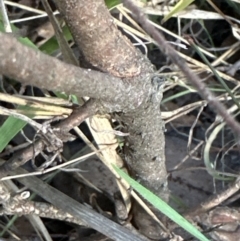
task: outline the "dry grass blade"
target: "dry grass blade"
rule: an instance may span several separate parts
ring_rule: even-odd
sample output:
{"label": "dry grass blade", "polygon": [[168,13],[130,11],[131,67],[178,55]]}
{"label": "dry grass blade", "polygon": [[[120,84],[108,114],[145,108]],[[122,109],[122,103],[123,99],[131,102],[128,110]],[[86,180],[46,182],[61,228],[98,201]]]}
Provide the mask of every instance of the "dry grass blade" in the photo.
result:
{"label": "dry grass blade", "polygon": [[20,4],[15,2],[4,0],[4,1],[6,5],[18,7],[18,8],[23,9],[27,11],[28,11],[39,14],[43,14],[47,15],[46,12],[38,9],[27,6],[23,4]]}
{"label": "dry grass blade", "polygon": [[56,103],[55,99],[53,104],[50,98],[41,98],[41,101],[38,101],[38,99],[33,97],[29,99],[29,98],[17,96],[15,96],[3,93],[0,93],[0,100],[6,102],[18,105],[25,106],[29,106],[29,109],[35,109],[37,113],[37,111],[43,110],[49,113],[49,115],[55,115],[53,116],[60,115],[69,115],[72,113],[72,109],[66,108],[59,106],[55,105],[57,104],[61,105],[65,103],[66,104],[70,105],[70,103],[66,101],[60,101]]}
{"label": "dry grass blade", "polygon": [[[116,173],[112,166],[112,164],[114,164],[120,168],[124,166],[124,164],[120,156],[117,154],[116,149],[118,147],[118,143],[111,125],[109,121],[106,117],[102,116],[95,116],[90,119],[87,120],[88,125],[96,143],[99,147],[99,148],[103,148],[103,147],[107,148],[106,150],[102,151],[102,155],[103,157],[104,163],[111,171],[113,173],[116,175]],[[123,188],[122,184],[117,181],[120,190],[124,201],[128,212],[130,211],[131,205],[130,198],[128,193],[126,189]]]}
{"label": "dry grass blade", "polygon": [[[111,125],[109,121],[106,117],[102,116],[94,116],[91,120],[91,122],[88,118],[87,122],[94,139],[100,148],[106,147],[101,151],[101,155],[97,155],[100,159],[109,169],[116,177],[116,180],[126,206],[127,211],[129,212],[131,207],[130,197],[129,194],[129,189],[132,196],[146,211],[165,231],[166,229],[160,220],[156,216],[141,199],[132,189],[131,191],[129,184],[125,180],[121,179],[113,167],[113,164],[121,169],[124,165],[123,162],[119,155],[117,154],[116,149],[118,147],[118,143]],[[80,133],[82,140],[86,139],[80,132],[76,127],[75,130],[79,135]],[[96,150],[95,147],[86,140],[84,141],[94,150]]]}

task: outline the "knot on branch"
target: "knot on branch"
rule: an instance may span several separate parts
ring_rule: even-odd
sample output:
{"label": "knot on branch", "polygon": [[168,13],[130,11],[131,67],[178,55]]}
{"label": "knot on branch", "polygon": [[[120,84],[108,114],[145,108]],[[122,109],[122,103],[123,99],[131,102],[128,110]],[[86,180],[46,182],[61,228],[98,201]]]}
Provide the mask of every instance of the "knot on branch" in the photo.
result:
{"label": "knot on branch", "polygon": [[156,75],[154,75],[151,80],[152,89],[151,100],[154,103],[159,103],[159,105],[162,99],[163,91],[163,89],[165,85],[165,79],[166,79],[165,77],[161,77]]}

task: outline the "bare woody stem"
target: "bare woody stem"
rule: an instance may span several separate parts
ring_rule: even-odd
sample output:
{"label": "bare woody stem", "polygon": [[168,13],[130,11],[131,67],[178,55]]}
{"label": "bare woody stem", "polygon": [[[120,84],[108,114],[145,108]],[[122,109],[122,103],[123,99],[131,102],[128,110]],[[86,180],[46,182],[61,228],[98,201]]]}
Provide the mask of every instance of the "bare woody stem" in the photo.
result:
{"label": "bare woody stem", "polygon": [[61,13],[64,17],[85,60],[96,68],[109,73],[115,76],[122,77],[132,77],[138,75],[141,70],[141,60],[143,57],[141,53],[135,49],[135,48],[127,38],[121,34],[121,33],[117,28],[112,17],[109,12],[103,0],[74,1],[56,0],[55,3]]}
{"label": "bare woody stem", "polygon": [[82,69],[78,67],[64,63],[57,59],[46,55],[37,50],[31,48],[23,45],[14,38],[6,34],[0,33],[0,73],[18,80],[27,85],[33,85],[40,88],[49,89],[57,91],[63,91],[68,94],[75,94],[79,97],[86,96],[104,100],[113,101],[118,99],[122,99],[122,93],[126,91],[126,86],[121,79],[107,74],[87,69]]}

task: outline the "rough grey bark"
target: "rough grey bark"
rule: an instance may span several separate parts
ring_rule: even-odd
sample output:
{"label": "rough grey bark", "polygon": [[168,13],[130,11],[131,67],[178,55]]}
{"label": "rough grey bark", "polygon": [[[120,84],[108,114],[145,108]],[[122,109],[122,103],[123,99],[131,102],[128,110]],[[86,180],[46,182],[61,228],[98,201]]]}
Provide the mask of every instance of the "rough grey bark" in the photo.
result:
{"label": "rough grey bark", "polygon": [[64,17],[86,61],[97,69],[108,73],[103,73],[87,69],[78,68],[47,56],[33,49],[23,46],[14,39],[4,34],[0,34],[0,73],[14,78],[26,84],[30,84],[42,88],[61,91],[77,95],[78,97],[87,96],[97,99],[101,106],[100,111],[111,113],[123,124],[123,131],[129,133],[129,137],[125,139],[124,158],[133,176],[146,187],[162,198],[168,199],[166,182],[167,174],[165,164],[164,148],[165,144],[164,137],[164,124],[161,118],[160,104],[162,97],[163,81],[154,75],[155,70],[147,58],[131,45],[130,41],[120,33],[115,25],[111,16],[106,8],[103,0],[94,0],[90,1],[76,0],[69,1],[65,0],[56,1],[60,11]]}
{"label": "rough grey bark", "polygon": [[[164,154],[164,137],[163,133],[164,125],[161,119],[160,104],[162,96],[161,82],[154,75],[154,68],[150,63],[138,50],[133,48],[125,37],[119,32],[114,24],[110,15],[102,0],[98,0],[91,4],[91,14],[88,13],[86,8],[81,14],[76,15],[72,7],[80,10],[84,1],[60,1],[65,12],[67,21],[71,14],[70,27],[76,40],[83,45],[83,51],[88,58],[95,67],[108,71],[108,67],[114,66],[114,75],[121,75],[126,71],[126,77],[121,79],[102,73],[87,69],[82,69],[66,64],[20,44],[9,36],[1,34],[0,57],[0,71],[4,74],[19,80],[27,84],[31,84],[43,88],[61,91],[74,94],[80,97],[85,96],[89,96],[98,99],[102,104],[103,108],[109,112],[118,112],[119,120],[124,124],[126,131],[130,133],[126,143],[126,161],[135,177],[147,187],[161,197],[162,191],[162,186],[166,181],[166,174]],[[117,43],[115,51],[113,44],[110,53],[103,50],[107,43],[99,45],[98,54],[92,51],[103,37],[103,32],[106,40],[110,38],[112,42]],[[102,25],[97,25],[91,29],[95,22],[99,22],[98,16],[106,18],[106,23],[110,22],[110,29],[106,30],[100,31]],[[118,55],[118,48],[120,43],[123,44],[119,54],[124,58],[125,62],[118,61],[111,63],[105,59],[111,58],[112,54]],[[99,35],[94,36],[98,39],[92,38],[93,44],[92,48],[84,45],[85,40],[89,44],[91,38],[84,38],[88,31],[92,32],[99,31]],[[129,74],[132,68],[132,63],[140,73],[137,76],[129,78]],[[82,29],[77,27],[88,24]],[[26,56],[23,62],[21,56]],[[119,74],[115,74],[117,70],[120,70]],[[103,64],[98,62],[103,60]],[[89,22],[85,19],[90,18]],[[76,33],[77,29],[80,33]],[[80,20],[77,19],[81,16]]]}
{"label": "rough grey bark", "polygon": [[150,80],[152,84],[150,97],[147,102],[134,111],[122,115],[122,120],[130,134],[126,142],[126,149],[129,149],[125,156],[126,161],[130,167],[135,177],[145,186],[151,189],[154,193],[164,198],[164,187],[166,184],[166,178],[165,157],[164,153],[165,143],[164,135],[163,133],[165,128],[164,123],[161,118],[160,105],[162,97],[162,88],[164,84],[158,77],[154,77]]}
{"label": "rough grey bark", "polygon": [[[122,100],[118,100],[113,110],[119,112],[119,120],[126,126],[126,131],[130,133],[126,143],[127,152],[125,158],[134,176],[138,178],[140,182],[160,196],[163,194],[163,185],[166,184],[166,173],[164,151],[164,137],[163,133],[164,125],[161,119],[160,104],[162,97],[162,93],[161,84],[154,75],[154,69],[150,62],[135,48],[126,37],[122,35],[115,25],[111,16],[105,5],[103,0],[85,1],[73,1],[59,0],[55,2],[66,21],[70,29],[79,48],[88,62],[98,69],[116,76],[124,77],[123,81],[128,84],[131,90],[127,88],[123,91],[123,95],[127,94],[127,99],[122,96]],[[105,107],[109,105],[105,101]]]}
{"label": "rough grey bark", "polygon": [[[0,71],[1,73],[19,80],[23,83],[30,84],[43,88],[75,94],[80,97],[85,96],[89,96],[94,97],[102,101],[103,110],[107,110],[110,112],[118,112],[119,120],[124,123],[126,129],[130,134],[126,144],[127,147],[126,160],[130,168],[137,178],[148,188],[152,190],[159,195],[161,194],[162,186],[165,182],[166,174],[164,154],[164,150],[163,121],[161,120],[160,103],[162,96],[161,82],[154,74],[154,69],[148,64],[141,67],[142,73],[131,79],[121,79],[99,72],[86,70],[69,65],[35,50],[22,45],[15,39],[8,35],[0,33],[0,59]],[[21,56],[26,56],[23,62]]]}
{"label": "rough grey bark", "polygon": [[[72,65],[64,63],[57,59],[46,55],[37,50],[28,47],[21,44],[15,39],[11,35],[0,33],[0,39],[1,43],[0,48],[1,65],[0,69],[1,73],[18,80],[25,84],[31,84],[39,87],[40,88],[53,89],[57,91],[63,91],[68,94],[73,93],[79,96],[87,96],[110,101],[118,101],[122,99],[122,94],[126,91],[127,87],[121,79],[114,77],[110,75],[88,69],[82,69]],[[115,97],[111,94],[115,92]]]}
{"label": "rough grey bark", "polygon": [[120,31],[116,27],[113,20],[108,11],[103,0],[89,1],[76,1],[56,0],[55,3],[64,17],[84,58],[93,66],[105,72],[111,73],[112,75],[120,77],[130,77],[138,75],[141,71],[141,55],[135,48],[127,38],[123,37]]}

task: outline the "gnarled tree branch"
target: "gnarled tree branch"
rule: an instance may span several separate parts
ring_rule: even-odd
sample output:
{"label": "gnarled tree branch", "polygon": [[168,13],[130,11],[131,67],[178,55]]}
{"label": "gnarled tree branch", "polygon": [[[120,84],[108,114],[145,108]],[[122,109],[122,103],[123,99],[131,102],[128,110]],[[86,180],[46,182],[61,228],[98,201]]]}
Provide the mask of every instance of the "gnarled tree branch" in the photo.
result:
{"label": "gnarled tree branch", "polygon": [[135,48],[127,38],[121,34],[121,33],[117,28],[103,0],[77,1],[56,0],[55,3],[64,17],[85,60],[95,67],[103,71],[119,77],[132,77],[138,75],[141,71],[141,62],[143,62],[143,55],[138,51]]}
{"label": "gnarled tree branch", "polygon": [[0,33],[0,73],[18,80],[27,85],[33,85],[42,88],[58,91],[62,91],[69,94],[75,94],[80,97],[86,96],[104,100],[113,101],[113,100],[117,101],[121,99],[127,88],[127,85],[120,78],[114,77],[108,74],[99,72],[89,69],[84,69],[71,65],[65,63],[55,58],[46,55],[37,50],[28,47],[21,44],[14,38],[7,34]]}
{"label": "gnarled tree branch", "polygon": [[[124,61],[130,61],[139,56],[138,66],[140,70],[139,75],[132,78],[122,79],[106,74],[87,69],[82,69],[62,62],[54,58],[48,56],[40,52],[22,45],[15,39],[5,34],[0,33],[0,72],[21,81],[22,83],[34,85],[40,88],[63,91],[69,94],[76,94],[78,97],[87,96],[103,101],[104,106],[110,112],[119,112],[119,120],[123,122],[127,130],[130,134],[126,144],[127,153],[126,154],[126,160],[133,174],[148,188],[153,191],[158,195],[161,195],[163,187],[162,186],[166,179],[166,173],[164,153],[164,146],[163,123],[161,119],[160,104],[162,96],[162,90],[159,86],[158,80],[153,78],[154,74],[154,69],[148,60],[143,56],[140,57],[138,49],[135,54],[130,55]],[[129,49],[128,43],[124,48]],[[96,3],[92,3],[94,7]],[[81,1],[76,1],[80,4]],[[127,53],[131,54],[131,51]]]}

